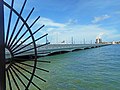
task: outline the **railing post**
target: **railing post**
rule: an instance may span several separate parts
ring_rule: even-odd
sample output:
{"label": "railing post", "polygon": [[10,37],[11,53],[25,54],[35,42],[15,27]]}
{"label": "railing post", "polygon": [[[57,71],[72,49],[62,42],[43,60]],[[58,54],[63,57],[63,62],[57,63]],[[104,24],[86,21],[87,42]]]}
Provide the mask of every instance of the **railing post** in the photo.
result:
{"label": "railing post", "polygon": [[4,39],[4,11],[3,0],[0,0],[0,90],[6,90],[6,85],[5,72],[5,52]]}

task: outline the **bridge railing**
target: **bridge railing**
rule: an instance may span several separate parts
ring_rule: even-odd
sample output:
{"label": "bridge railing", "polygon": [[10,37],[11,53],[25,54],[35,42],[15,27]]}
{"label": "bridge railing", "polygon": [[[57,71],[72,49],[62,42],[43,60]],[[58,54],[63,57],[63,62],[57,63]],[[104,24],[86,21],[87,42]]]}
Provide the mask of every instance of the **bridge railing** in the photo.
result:
{"label": "bridge railing", "polygon": [[38,48],[38,51],[43,50],[55,49],[59,49],[68,48],[69,49],[70,48],[74,48],[72,49],[77,48],[89,48],[99,46],[103,45],[101,44],[51,44]]}

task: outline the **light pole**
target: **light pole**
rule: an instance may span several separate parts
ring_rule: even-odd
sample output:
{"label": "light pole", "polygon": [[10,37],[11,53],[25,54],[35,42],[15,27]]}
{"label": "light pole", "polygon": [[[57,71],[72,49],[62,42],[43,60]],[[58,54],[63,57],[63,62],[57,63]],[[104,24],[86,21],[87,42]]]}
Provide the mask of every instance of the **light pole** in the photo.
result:
{"label": "light pole", "polygon": [[6,80],[5,77],[6,79],[5,74],[5,52],[4,39],[4,11],[3,0],[0,0],[0,90],[6,90]]}
{"label": "light pole", "polygon": [[71,41],[72,43],[70,44],[73,44],[73,37],[71,37]]}
{"label": "light pole", "polygon": [[84,37],[83,42],[85,45],[86,43],[86,41]]}

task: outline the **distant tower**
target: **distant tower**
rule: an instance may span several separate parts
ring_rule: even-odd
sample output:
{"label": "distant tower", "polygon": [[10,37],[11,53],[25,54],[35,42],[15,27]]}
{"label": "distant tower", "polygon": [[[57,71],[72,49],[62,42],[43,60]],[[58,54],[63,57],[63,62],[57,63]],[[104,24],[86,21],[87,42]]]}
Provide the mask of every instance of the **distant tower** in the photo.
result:
{"label": "distant tower", "polygon": [[101,36],[104,35],[104,32],[103,32],[99,33],[99,34],[96,38],[96,42],[94,43],[98,44],[103,42],[102,41]]}
{"label": "distant tower", "polygon": [[74,44],[74,40],[72,36],[71,39],[71,44]]}

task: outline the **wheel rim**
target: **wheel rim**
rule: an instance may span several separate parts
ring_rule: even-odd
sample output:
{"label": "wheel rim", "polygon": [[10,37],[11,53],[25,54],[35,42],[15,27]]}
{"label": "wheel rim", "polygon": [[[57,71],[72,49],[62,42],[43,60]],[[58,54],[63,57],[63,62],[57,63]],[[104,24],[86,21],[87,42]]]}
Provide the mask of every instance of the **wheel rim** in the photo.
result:
{"label": "wheel rim", "polygon": [[[34,38],[34,34],[38,32],[44,25],[42,26],[33,33],[31,30],[31,27],[36,23],[39,18],[39,17],[29,26],[27,23],[27,21],[31,15],[34,9],[34,7],[31,11],[26,19],[22,19],[24,18],[21,16],[27,0],[24,1],[22,8],[20,13],[19,13],[13,8],[14,2],[14,0],[12,0],[11,5],[7,4],[4,0],[3,3],[5,8],[6,7],[11,10],[10,11],[7,30],[5,37],[5,47],[8,51],[11,57],[10,58],[6,58],[6,77],[8,81],[8,85],[7,86],[12,90],[12,84],[15,83],[14,84],[18,90],[20,90],[20,88],[15,78],[22,84],[25,90],[29,90],[28,89],[32,83],[38,90],[39,89],[40,90],[39,86],[38,86],[33,82],[32,81],[34,76],[40,79],[45,82],[46,82],[45,80],[36,75],[35,76],[35,72],[37,67],[37,48],[46,45],[50,43],[46,43],[42,45],[38,46],[36,45],[36,41],[41,40],[39,39],[43,38],[49,34],[46,34],[41,37],[40,37],[37,39]],[[11,21],[13,12],[16,15],[17,19],[17,20],[13,29],[10,29]],[[26,56],[30,57],[32,55],[32,59],[28,58],[31,60],[25,59],[22,57],[27,51],[28,55]],[[22,25],[19,30],[16,29],[18,24],[20,20],[22,21]],[[26,79],[27,79],[28,82],[25,84],[21,79],[19,76],[20,75]],[[22,71],[29,73],[30,75],[29,77],[25,76]],[[30,73],[29,68],[27,71],[26,67],[31,67],[32,69]],[[27,30],[25,32],[22,31],[24,31],[23,27],[25,26]],[[29,61],[32,61],[32,65],[30,62],[30,66],[28,63],[25,63]],[[24,42],[21,42],[21,39],[23,39],[23,37],[27,37],[22,41]],[[29,54],[31,50],[32,53],[33,54]],[[13,82],[11,84],[11,79]],[[19,33],[23,32],[22,34]],[[32,46],[32,48],[29,47]],[[30,39],[30,42],[27,41],[29,41]],[[45,71],[44,68],[43,70]],[[47,69],[46,71],[48,72]],[[11,32],[13,33],[10,33]],[[27,42],[27,45],[26,43]],[[14,77],[15,76],[17,77]]]}

